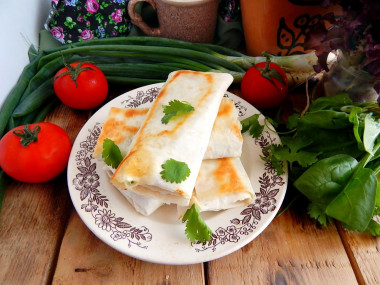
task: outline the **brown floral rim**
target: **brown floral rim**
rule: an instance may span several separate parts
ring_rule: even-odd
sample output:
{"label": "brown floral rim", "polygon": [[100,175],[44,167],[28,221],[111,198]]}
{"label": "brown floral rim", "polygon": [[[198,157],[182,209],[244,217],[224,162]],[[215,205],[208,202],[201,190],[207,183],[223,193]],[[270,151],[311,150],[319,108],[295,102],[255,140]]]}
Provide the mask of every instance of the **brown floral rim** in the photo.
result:
{"label": "brown floral rim", "polygon": [[[128,240],[128,247],[137,246],[144,249],[148,248],[148,243],[152,241],[153,235],[146,226],[137,227],[125,221],[123,217],[118,217],[113,211],[109,209],[109,200],[106,195],[102,194],[100,190],[100,177],[97,171],[97,165],[92,155],[93,150],[95,146],[101,130],[101,123],[97,122],[88,132],[86,139],[79,144],[80,148],[77,152],[75,158],[77,171],[71,183],[79,193],[80,199],[83,203],[80,209],[91,214],[95,224],[102,230],[110,233],[110,238],[115,241],[122,240]],[[279,192],[279,187],[285,184],[283,177],[277,175],[275,170],[270,163],[265,163],[265,171],[259,178],[260,187],[259,192],[255,192],[256,198],[253,204],[248,205],[244,210],[240,212],[241,217],[233,218],[227,227],[218,227],[210,237],[210,241],[206,242],[196,242],[191,244],[197,252],[209,250],[216,251],[217,246],[229,243],[237,243],[241,237],[253,234],[262,216],[267,214],[276,210],[277,196]],[[120,103],[124,108],[135,108],[148,102],[153,102],[159,92],[159,88],[155,87],[144,91],[137,91],[136,97],[130,96],[125,100]],[[266,131],[254,143],[261,148],[263,157],[269,156],[265,148],[275,142],[276,138],[272,138],[270,132]],[[235,105],[239,111],[239,116],[245,116],[247,109],[241,101],[236,101]],[[224,97],[228,97],[227,93]]]}

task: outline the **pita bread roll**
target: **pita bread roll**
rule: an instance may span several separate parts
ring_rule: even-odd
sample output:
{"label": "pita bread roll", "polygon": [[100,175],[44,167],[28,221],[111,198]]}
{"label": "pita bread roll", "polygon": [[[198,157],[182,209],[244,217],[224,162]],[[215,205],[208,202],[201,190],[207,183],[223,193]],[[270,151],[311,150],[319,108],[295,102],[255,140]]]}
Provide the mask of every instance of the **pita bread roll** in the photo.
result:
{"label": "pita bread roll", "polygon": [[[221,73],[208,73],[184,70],[171,73],[149,111],[141,127],[133,139],[128,153],[116,170],[110,180],[118,189],[125,189],[154,198],[157,198],[168,204],[174,203],[181,206],[185,206],[189,204],[201,164],[208,145],[211,133],[223,95],[233,80],[231,74]],[[194,111],[180,116],[176,116],[165,125],[161,120],[165,116],[164,107],[174,100],[178,100],[189,104],[194,107]],[[162,174],[164,167],[170,161],[183,164],[191,171],[187,177],[172,181]]]}
{"label": "pita bread roll", "polygon": [[[219,107],[218,114],[213,126],[208,146],[203,159],[212,159],[230,157],[241,157],[243,139],[241,132],[241,125],[238,119],[238,112],[232,100],[227,98],[223,98]],[[94,149],[93,157],[102,160],[103,143],[106,138],[111,139],[120,149],[124,157],[127,153],[133,137],[136,134],[143,122],[149,109],[148,108],[134,109],[128,109],[112,107],[111,108],[102,127],[97,143]]]}

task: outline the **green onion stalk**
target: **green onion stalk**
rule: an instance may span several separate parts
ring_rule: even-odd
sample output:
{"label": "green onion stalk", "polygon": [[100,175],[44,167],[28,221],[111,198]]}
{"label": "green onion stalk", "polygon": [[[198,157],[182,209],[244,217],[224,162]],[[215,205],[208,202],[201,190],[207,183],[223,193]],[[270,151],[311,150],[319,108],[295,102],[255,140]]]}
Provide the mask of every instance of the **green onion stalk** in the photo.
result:
{"label": "green onion stalk", "polygon": [[[54,98],[53,81],[54,75],[65,63],[69,64],[76,61],[87,61],[99,66],[106,76],[110,83],[120,84],[130,86],[142,86],[148,84],[165,81],[169,73],[176,70],[185,69],[206,72],[222,72],[232,74],[235,83],[240,83],[246,71],[255,64],[265,60],[266,56],[253,57],[218,45],[194,43],[171,39],[152,37],[116,37],[79,42],[40,52],[35,57],[25,68],[15,86],[8,95],[0,111],[0,138],[8,130],[21,123],[31,123],[41,119],[40,113],[47,113],[47,105],[51,107],[55,104],[47,104]],[[295,77],[302,82],[314,73],[313,66],[316,62],[316,55],[310,52],[309,54],[286,56],[277,56],[269,55],[272,61],[283,67],[293,81]]]}

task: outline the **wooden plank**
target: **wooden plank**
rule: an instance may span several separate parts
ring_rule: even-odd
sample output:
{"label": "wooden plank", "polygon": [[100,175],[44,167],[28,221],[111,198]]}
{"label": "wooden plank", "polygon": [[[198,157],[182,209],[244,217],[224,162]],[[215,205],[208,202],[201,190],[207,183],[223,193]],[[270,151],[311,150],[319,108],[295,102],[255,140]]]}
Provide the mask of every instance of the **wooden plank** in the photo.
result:
{"label": "wooden plank", "polygon": [[205,283],[204,276],[203,265],[201,264],[186,266],[171,266],[155,264],[141,261],[125,255],[113,249],[104,243],[88,230],[75,211],[69,222],[62,244],[56,270],[52,284],[192,284],[196,285]]}
{"label": "wooden plank", "polygon": [[331,226],[326,229],[319,228],[304,214],[290,210],[274,220],[256,239],[240,250],[226,257],[210,262],[208,266],[208,280],[210,285],[217,284],[334,284],[357,284],[357,281],[342,243],[335,227]]}
{"label": "wooden plank", "polygon": [[[54,270],[59,248],[70,213],[71,205],[66,182],[66,173],[64,172],[57,178],[49,182],[40,184],[31,184],[12,182],[7,189],[4,198],[2,211],[0,217],[0,279],[2,284],[50,284]],[[48,117],[48,121],[56,123],[65,129],[73,140],[88,116],[85,112],[76,112],[60,105],[54,113]]]}
{"label": "wooden plank", "polygon": [[351,259],[353,268],[356,272],[360,284],[366,284],[371,285],[380,284],[380,273],[379,269],[380,261],[380,237],[374,237],[368,234],[349,231],[346,230],[341,227],[339,227],[342,239],[345,245]]}

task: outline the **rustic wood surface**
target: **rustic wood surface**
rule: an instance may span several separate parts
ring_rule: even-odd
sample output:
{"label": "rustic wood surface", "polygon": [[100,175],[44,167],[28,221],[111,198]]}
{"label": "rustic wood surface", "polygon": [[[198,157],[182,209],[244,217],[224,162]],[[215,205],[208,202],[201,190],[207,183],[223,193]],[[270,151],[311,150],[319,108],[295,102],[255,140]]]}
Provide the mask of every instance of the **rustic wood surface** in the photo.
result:
{"label": "rustic wood surface", "polygon": [[[0,284],[197,284],[348,284],[380,284],[380,238],[374,238],[368,235],[345,231],[339,224],[321,228],[316,225],[297,204],[276,219],[253,241],[241,249],[227,256],[207,263],[185,266],[172,266],[160,265],[142,261],[121,254],[98,239],[83,223],[73,208],[68,192],[65,172],[57,178],[50,182],[42,184],[29,184],[13,182],[7,188],[0,217]],[[89,112],[75,111],[60,105],[47,119],[63,127],[69,134],[72,142],[89,116]]]}

